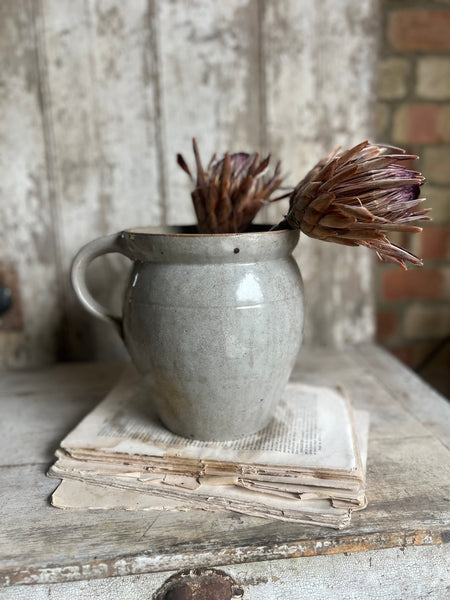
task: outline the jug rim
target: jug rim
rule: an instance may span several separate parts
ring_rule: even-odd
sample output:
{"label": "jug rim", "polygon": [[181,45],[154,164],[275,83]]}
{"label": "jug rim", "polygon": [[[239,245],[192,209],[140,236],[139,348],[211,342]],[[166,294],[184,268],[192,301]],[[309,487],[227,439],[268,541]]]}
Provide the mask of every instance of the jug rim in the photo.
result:
{"label": "jug rim", "polygon": [[142,226],[132,227],[124,229],[122,233],[132,236],[136,235],[143,236],[159,236],[183,238],[192,238],[197,237],[202,238],[219,237],[223,237],[227,238],[235,236],[245,236],[257,234],[263,234],[278,235],[296,231],[291,229],[272,230],[273,224],[265,224],[252,224],[247,231],[243,232],[217,233],[201,233],[197,231],[197,226],[193,224],[185,225],[172,225]]}
{"label": "jug rim", "polygon": [[298,229],[270,231],[270,225],[259,227],[244,233],[204,234],[196,232],[196,226],[171,226],[135,228],[122,231],[119,235],[117,241],[122,253],[134,260],[139,260],[143,262],[216,263],[237,262],[252,262],[264,260],[281,258],[291,254],[299,239],[300,233]]}

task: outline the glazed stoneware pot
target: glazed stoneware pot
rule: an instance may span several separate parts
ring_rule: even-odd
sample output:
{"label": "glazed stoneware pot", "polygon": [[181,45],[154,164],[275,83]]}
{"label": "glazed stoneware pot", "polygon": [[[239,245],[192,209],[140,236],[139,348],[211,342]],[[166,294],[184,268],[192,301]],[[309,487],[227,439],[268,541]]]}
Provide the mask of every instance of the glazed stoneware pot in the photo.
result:
{"label": "glazed stoneware pot", "polygon": [[[154,404],[158,416],[168,429],[182,436],[202,440],[229,440],[258,431],[270,421],[290,375],[302,341],[304,314],[304,300],[302,279],[292,252],[298,241],[299,232],[291,230],[272,231],[262,225],[259,230],[238,234],[197,234],[194,227],[136,228],[94,240],[80,250],[72,265],[72,283],[79,299],[92,314],[115,325],[122,336],[134,364],[145,378],[150,402]],[[125,296],[122,317],[115,316],[93,299],[86,286],[86,268],[95,257],[112,252],[119,252],[135,262]]]}

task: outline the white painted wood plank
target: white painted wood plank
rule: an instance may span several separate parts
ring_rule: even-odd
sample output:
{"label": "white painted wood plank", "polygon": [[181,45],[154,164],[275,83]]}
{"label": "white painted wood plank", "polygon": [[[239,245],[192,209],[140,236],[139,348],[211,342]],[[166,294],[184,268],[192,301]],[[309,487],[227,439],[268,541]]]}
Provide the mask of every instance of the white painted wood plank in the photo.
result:
{"label": "white painted wood plank", "polygon": [[242,565],[223,569],[243,586],[245,600],[297,600],[305,596],[313,600],[334,599],[357,600],[400,600],[406,598],[445,598],[450,582],[450,548],[446,545],[439,547],[414,547],[324,556],[307,557],[282,561],[256,563],[246,566]]}
{"label": "white painted wood plank", "polygon": [[18,394],[29,397],[38,394],[52,393],[57,391],[64,393],[76,390],[80,393],[87,389],[107,391],[117,381],[126,365],[122,363],[84,363],[78,362],[69,364],[65,363],[54,364],[45,368],[33,369],[0,371],[1,382],[0,391],[0,398]]}
{"label": "white painted wood plank", "polygon": [[13,297],[13,302],[21,302],[22,322],[21,329],[14,331],[0,330],[0,366],[15,367],[44,364],[54,359],[56,348],[56,331],[60,314],[57,263],[52,216],[52,197],[49,185],[46,151],[48,128],[42,105],[42,88],[39,75],[41,57],[36,22],[35,5],[27,0],[0,3],[0,53],[2,57],[2,67],[0,71],[0,196],[0,220],[2,231],[0,238],[0,267],[9,267],[16,271],[19,284],[19,296]]}
{"label": "white painted wood plank", "polygon": [[190,165],[194,165],[191,143],[192,136],[197,138],[203,162],[207,164],[213,152],[258,151],[260,142],[259,123],[260,98],[258,60],[258,2],[251,0],[232,0],[223,3],[204,0],[192,0],[188,5],[182,0],[174,0],[169,2],[159,2],[159,37],[165,143],[164,147],[167,202],[167,219],[169,224],[190,223],[195,221],[190,195],[191,186],[186,175],[176,164],[176,153],[181,152]]}
{"label": "white painted wood plank", "polygon": [[441,443],[450,449],[450,403],[446,400],[423,380],[403,364],[395,357],[382,348],[376,348],[369,345],[365,345],[352,352],[355,360],[360,364],[370,368],[382,386],[392,395],[408,414],[412,414],[427,429],[440,439]]}
{"label": "white painted wood plank", "polygon": [[[62,266],[65,282],[72,258],[81,245],[96,237],[136,225],[158,224],[161,220],[162,202],[158,189],[157,147],[153,45],[151,21],[148,4],[145,0],[123,3],[112,0],[88,0],[84,3],[67,0],[43,0],[43,15],[49,91],[46,100],[51,106],[53,132],[52,157],[55,167],[60,222],[56,223],[62,242]],[[71,315],[66,329],[68,353],[77,356],[118,357],[127,355],[114,332],[101,323],[97,323],[81,309],[70,288],[66,287],[65,304]],[[110,256],[93,265],[90,275],[91,287],[99,299],[119,309],[129,266],[127,261]]]}
{"label": "white painted wood plank", "polygon": [[[215,565],[324,554],[370,551],[390,547],[437,546],[448,541],[450,480],[448,450],[417,417],[413,407],[409,411],[387,388],[374,385],[370,365],[355,359],[355,352],[305,349],[295,376],[309,382],[345,385],[357,405],[370,409],[373,422],[369,439],[368,488],[369,507],[354,514],[350,528],[339,531],[276,522],[234,514],[210,513],[167,513],[156,515],[118,511],[99,513],[95,511],[60,511],[49,506],[48,497],[56,482],[45,477],[45,464],[35,464],[48,456],[49,444],[62,437],[73,424],[73,420],[99,393],[99,383],[95,378],[95,368],[101,377],[105,367],[60,366],[51,385],[30,373],[29,383],[10,380],[9,397],[17,405],[9,411],[20,411],[22,425],[9,435],[0,434],[11,457],[21,455],[22,466],[0,468],[3,531],[0,531],[0,581],[3,585],[22,583],[39,584],[145,573],[198,566]],[[403,391],[406,396],[415,382],[404,385]],[[10,552],[9,538],[15,539],[14,553]],[[32,381],[40,393],[30,394]],[[1,425],[7,428],[11,425],[6,418]],[[8,396],[4,394],[0,401],[7,404]],[[393,364],[385,366],[386,371],[396,368]],[[56,380],[62,383],[60,391],[55,386]],[[80,381],[86,380],[85,393]]]}
{"label": "white painted wood plank", "polygon": [[[440,546],[407,547],[336,555],[307,557],[268,561],[239,565],[227,565],[219,568],[232,577],[244,591],[244,600],[296,600],[306,596],[312,600],[321,600],[329,598],[344,598],[348,600],[402,600],[406,598],[446,598],[450,584],[450,548],[447,544]],[[143,575],[135,575],[59,584],[22,586],[0,590],[0,600],[46,600],[50,597],[54,600],[91,600],[99,598],[137,600],[151,597],[173,573],[168,572]]]}
{"label": "white painted wood plank", "polygon": [[[432,437],[432,434],[417,417],[414,412],[409,410],[398,402],[392,402],[392,394],[387,390],[382,377],[375,375],[368,364],[362,359],[358,359],[359,355],[364,356],[367,345],[355,351],[348,350],[339,356],[339,360],[333,361],[325,350],[310,349],[306,347],[302,349],[293,374],[293,379],[316,385],[322,385],[324,380],[323,371],[318,365],[318,351],[323,355],[322,360],[327,372],[326,379],[327,385],[340,386],[350,398],[355,408],[370,411],[370,439],[389,439],[396,440],[401,435],[412,437]],[[404,390],[404,395],[409,395],[412,385]],[[444,404],[439,397],[439,404]]]}
{"label": "white painted wood plank", "polygon": [[60,181],[60,198],[65,239],[65,267],[70,263],[73,252],[95,235],[104,234],[140,224],[159,223],[162,203],[157,191],[155,115],[152,78],[153,64],[148,5],[144,0],[137,0],[127,6],[113,0],[92,0],[82,3],[74,3],[67,0],[45,0],[45,27],[51,102],[54,117],[55,141]]}
{"label": "white painted wood plank", "polygon": [[[376,55],[376,6],[371,0],[334,2],[330,0],[282,0],[275,2],[264,2],[263,29],[263,54],[265,65],[265,114],[267,147],[282,160],[285,170],[290,173],[289,183],[296,184],[316,162],[338,145],[347,147],[366,139],[372,132],[373,99],[372,94]],[[305,343],[340,346],[370,340],[373,334],[372,259],[364,249],[343,247],[302,236],[296,254],[304,278],[307,307]],[[280,203],[271,220],[278,221],[287,210],[287,206]]]}
{"label": "white painted wood plank", "polygon": [[[31,403],[29,394],[18,394],[7,397],[0,397],[0,411],[2,415],[0,451],[0,466],[8,466],[41,463],[46,466],[53,460],[55,451],[61,440],[61,432],[69,432],[102,398],[102,390],[87,391],[82,394],[77,389],[68,391],[64,395],[55,391],[42,394],[35,393]],[[17,445],[17,439],[27,441]],[[41,425],[36,429],[36,421]]]}

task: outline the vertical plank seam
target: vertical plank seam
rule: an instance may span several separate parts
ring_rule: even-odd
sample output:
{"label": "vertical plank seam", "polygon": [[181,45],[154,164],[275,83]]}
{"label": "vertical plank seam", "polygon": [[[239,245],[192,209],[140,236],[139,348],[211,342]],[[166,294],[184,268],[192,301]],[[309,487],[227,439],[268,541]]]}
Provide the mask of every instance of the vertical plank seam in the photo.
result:
{"label": "vertical plank seam", "polygon": [[57,350],[59,355],[64,346],[66,337],[65,315],[66,311],[66,296],[64,284],[62,223],[60,207],[60,198],[58,177],[56,144],[55,140],[51,102],[51,96],[48,73],[45,39],[45,20],[42,0],[29,0],[32,17],[33,34],[35,45],[35,56],[38,81],[38,94],[42,117],[42,123],[48,191],[48,199],[51,221],[51,240],[54,255],[56,274],[56,291],[60,313],[63,319],[61,337],[57,342]]}
{"label": "vertical plank seam", "polygon": [[149,52],[151,56],[151,62],[149,71],[152,76],[152,85],[155,116],[155,137],[157,172],[157,187],[160,198],[159,198],[161,213],[161,223],[167,226],[168,212],[168,204],[167,171],[165,162],[166,148],[166,139],[164,121],[163,96],[161,76],[162,68],[160,53],[160,40],[158,31],[159,19],[159,13],[158,0],[148,0],[148,22],[150,37],[150,45]]}
{"label": "vertical plank seam", "polygon": [[98,81],[98,70],[96,48],[97,50],[97,42],[95,29],[95,12],[96,0],[84,0],[84,12],[86,16],[86,28],[88,36],[89,49],[87,54],[88,58],[90,85],[89,101],[90,105],[90,122],[95,151],[93,164],[95,168],[97,176],[98,222],[99,230],[103,236],[110,232],[108,224],[108,216],[111,211],[104,199],[102,174],[107,161],[105,154],[100,124],[100,118],[101,112],[98,94],[98,88],[100,84]]}
{"label": "vertical plank seam", "polygon": [[257,34],[258,38],[257,42],[258,48],[258,112],[259,128],[258,141],[261,152],[267,152],[267,139],[268,135],[267,128],[267,121],[266,74],[266,54],[264,30],[266,11],[266,0],[257,0],[257,17],[258,21]]}
{"label": "vertical plank seam", "polygon": [[[377,28],[377,32],[372,41],[373,46],[372,71],[372,75],[370,85],[370,94],[371,108],[369,115],[368,133],[371,139],[375,139],[377,132],[376,121],[375,117],[377,100],[377,85],[378,81],[377,76],[377,66],[378,60],[382,53],[383,48],[388,48],[381,39],[382,32],[387,32],[387,27],[384,23],[382,20],[387,19],[386,11],[382,10],[379,0],[368,4],[371,10],[370,16],[370,20]],[[382,22],[383,22],[383,28],[381,32],[380,29]],[[410,78],[415,76],[410,74]]]}
{"label": "vertical plank seam", "polygon": [[[257,61],[258,83],[258,131],[257,142],[259,146],[258,151],[264,154],[268,152],[267,111],[266,84],[267,86],[266,71],[266,54],[264,30],[266,14],[266,7],[265,0],[257,0],[256,6],[257,16]],[[266,206],[261,209],[261,216],[264,222],[271,222],[271,211],[270,207]]]}

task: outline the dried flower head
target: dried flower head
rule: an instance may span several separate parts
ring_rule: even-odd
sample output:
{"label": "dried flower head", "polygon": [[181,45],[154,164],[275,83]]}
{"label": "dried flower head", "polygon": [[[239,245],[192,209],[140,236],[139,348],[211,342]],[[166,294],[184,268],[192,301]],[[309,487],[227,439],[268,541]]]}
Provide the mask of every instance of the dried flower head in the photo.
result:
{"label": "dried flower head", "polygon": [[270,159],[270,155],[262,160],[259,153],[248,154],[244,153],[226,154],[218,159],[214,153],[205,172],[202,165],[196,141],[193,138],[193,147],[196,161],[197,175],[195,180],[182,155],[178,154],[177,159],[178,164],[190,177],[195,186],[191,194],[193,201],[200,233],[229,233],[246,231],[255,216],[262,206],[268,203],[272,193],[281,186],[282,180],[279,176],[280,172],[280,163],[277,164],[272,176],[267,176]]}
{"label": "dried flower head", "polygon": [[408,168],[404,163],[417,158],[398,148],[373,144],[365,141],[347,151],[340,152],[338,148],[318,163],[295,188],[290,197],[290,208],[285,220],[290,228],[298,228],[309,236],[324,240],[352,246],[362,245],[374,250],[382,261],[392,261],[406,269],[405,260],[417,265],[422,265],[421,259],[389,241],[385,234],[391,231],[413,233],[420,232],[423,228],[410,224],[418,220],[430,218],[426,216],[430,209],[419,210],[419,205],[425,199],[419,199],[420,186],[424,180],[421,174]]}

